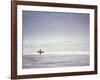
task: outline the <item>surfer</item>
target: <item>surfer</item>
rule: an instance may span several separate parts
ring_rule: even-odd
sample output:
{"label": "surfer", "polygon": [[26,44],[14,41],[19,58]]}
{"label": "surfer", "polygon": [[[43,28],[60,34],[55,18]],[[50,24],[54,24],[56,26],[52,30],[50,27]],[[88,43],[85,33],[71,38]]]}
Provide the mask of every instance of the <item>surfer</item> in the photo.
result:
{"label": "surfer", "polygon": [[40,49],[41,50],[37,51],[40,55],[45,52]]}

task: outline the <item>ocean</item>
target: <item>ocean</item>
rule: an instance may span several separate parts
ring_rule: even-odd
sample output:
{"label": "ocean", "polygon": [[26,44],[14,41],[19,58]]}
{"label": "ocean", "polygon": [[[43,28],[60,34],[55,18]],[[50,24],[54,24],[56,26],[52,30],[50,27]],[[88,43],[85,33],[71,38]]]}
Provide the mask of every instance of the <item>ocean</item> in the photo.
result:
{"label": "ocean", "polygon": [[72,66],[70,67],[81,66],[89,66],[90,61],[89,56],[89,54],[83,54],[85,55],[80,54],[76,55],[78,54],[71,55],[73,54],[69,55],[61,54],[56,55],[58,54],[44,54],[46,55],[42,54],[44,55],[23,55],[22,58],[22,67],[23,69],[38,68],[47,68],[62,67],[67,67]]}

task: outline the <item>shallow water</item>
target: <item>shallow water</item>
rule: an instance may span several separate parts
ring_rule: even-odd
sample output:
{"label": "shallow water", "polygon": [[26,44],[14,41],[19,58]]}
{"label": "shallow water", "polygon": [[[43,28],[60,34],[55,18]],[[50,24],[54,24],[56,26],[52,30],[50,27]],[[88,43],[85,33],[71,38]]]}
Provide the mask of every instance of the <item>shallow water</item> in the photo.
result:
{"label": "shallow water", "polygon": [[57,67],[63,67],[72,66],[70,67],[75,66],[89,66],[89,55],[67,55],[61,54],[63,55],[59,54],[61,55],[50,54],[52,55],[49,54],[47,55],[23,55],[22,58],[22,67],[23,69],[32,68],[42,68]]}

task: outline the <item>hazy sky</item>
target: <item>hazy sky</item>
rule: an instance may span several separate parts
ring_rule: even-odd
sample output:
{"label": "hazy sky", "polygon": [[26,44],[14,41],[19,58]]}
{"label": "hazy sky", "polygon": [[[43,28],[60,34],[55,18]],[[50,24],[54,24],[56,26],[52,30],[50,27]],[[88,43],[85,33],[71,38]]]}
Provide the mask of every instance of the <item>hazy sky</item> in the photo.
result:
{"label": "hazy sky", "polygon": [[23,43],[35,43],[42,42],[40,43],[44,42],[42,43],[49,42],[55,42],[59,41],[58,42],[64,41],[68,42],[66,41],[89,41],[89,14],[75,13],[69,13],[65,12],[67,13],[57,12],[46,12],[40,11],[42,12],[32,11],[23,11],[22,17],[23,21]]}

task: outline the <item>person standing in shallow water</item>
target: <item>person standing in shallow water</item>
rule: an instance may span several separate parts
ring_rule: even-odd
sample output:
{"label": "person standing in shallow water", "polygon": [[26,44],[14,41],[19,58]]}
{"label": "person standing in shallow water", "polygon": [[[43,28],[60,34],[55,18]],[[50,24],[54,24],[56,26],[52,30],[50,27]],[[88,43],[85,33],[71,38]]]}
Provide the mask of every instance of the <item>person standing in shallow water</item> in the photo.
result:
{"label": "person standing in shallow water", "polygon": [[41,50],[37,51],[40,55],[45,52],[40,49]]}

